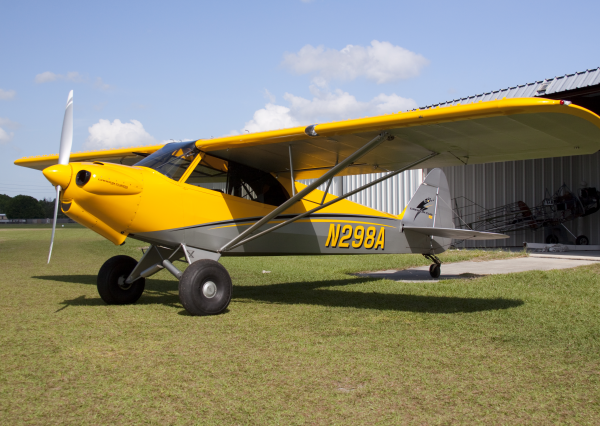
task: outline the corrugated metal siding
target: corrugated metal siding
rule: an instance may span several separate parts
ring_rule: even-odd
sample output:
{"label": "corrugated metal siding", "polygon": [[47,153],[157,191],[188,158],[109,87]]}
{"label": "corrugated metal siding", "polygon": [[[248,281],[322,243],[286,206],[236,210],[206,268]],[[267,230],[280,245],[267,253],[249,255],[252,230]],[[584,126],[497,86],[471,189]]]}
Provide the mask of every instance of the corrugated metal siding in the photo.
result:
{"label": "corrugated metal siding", "polygon": [[[348,198],[349,200],[375,209],[397,215],[401,213],[412,197],[423,180],[423,170],[410,170],[399,174],[371,187]],[[343,183],[343,192],[346,193],[368,183],[385,175],[385,173],[378,173],[374,174],[338,177],[334,179],[342,179]],[[339,196],[338,186],[336,181],[330,185],[329,193]],[[326,183],[319,186],[318,190],[325,191],[327,185]],[[315,180],[300,180],[301,183],[308,184]]]}
{"label": "corrugated metal siding", "polygon": [[[444,169],[449,181],[452,197],[464,196],[487,208],[492,208],[521,200],[531,206],[541,203],[546,187],[552,194],[565,182],[574,192],[579,189],[580,181],[585,180],[589,186],[600,188],[600,171],[598,167],[600,154],[596,153],[592,155],[477,165],[459,166]],[[423,109],[517,97],[533,97],[592,86],[600,84],[600,68],[593,69],[481,94],[427,106]],[[408,203],[425,176],[421,170],[411,170],[396,176],[349,198],[350,200],[388,213],[399,214]],[[512,235],[510,239],[496,242],[467,242],[468,247],[521,246],[523,242],[544,242],[545,234],[542,229],[536,232],[524,231]],[[583,234],[589,237],[591,244],[600,244],[600,228],[599,213],[566,224],[576,236]],[[347,192],[382,176],[382,174],[364,175],[343,177],[343,189]],[[329,192],[338,196],[338,185],[332,183]],[[324,191],[327,184],[323,184],[318,188]],[[300,181],[307,184],[314,180]]]}
{"label": "corrugated metal siding", "polygon": [[[463,196],[489,209],[522,200],[531,207],[541,203],[545,195],[546,187],[552,194],[564,183],[572,190],[577,192],[581,181],[586,181],[589,185],[600,189],[600,172],[599,167],[600,153],[591,155],[464,166],[444,168],[449,181],[452,197]],[[432,105],[420,109],[424,109],[516,97],[533,97],[573,90],[600,84],[600,68],[593,69],[481,94]],[[470,247],[521,246],[523,242],[536,242],[541,243],[545,241],[546,229],[536,231],[522,231],[511,234],[511,238],[506,240],[471,242],[464,243]],[[600,224],[598,213],[564,224],[576,235],[587,235],[591,244],[600,244]],[[572,239],[564,230],[562,234]]]}
{"label": "corrugated metal siding", "polygon": [[[541,204],[547,188],[552,195],[564,182],[573,192],[578,192],[582,181],[600,190],[600,170],[598,166],[600,159],[600,153],[589,155],[531,160],[450,167],[443,169],[448,179],[452,196],[456,198],[465,197],[488,209],[523,200],[530,207]],[[546,229],[541,229],[536,231],[520,231],[510,234],[511,238],[506,240],[467,242],[462,244],[467,247],[487,247],[522,246],[523,242],[545,243]],[[576,235],[586,235],[592,244],[600,244],[600,212],[564,224]],[[466,211],[467,214],[476,212],[473,208]],[[459,227],[460,221],[455,218],[455,225]],[[563,230],[563,234],[572,240],[569,234]]]}
{"label": "corrugated metal siding", "polygon": [[461,104],[465,104],[500,99],[504,98],[544,96],[546,94],[550,94],[577,89],[600,84],[600,68],[584,71],[534,82],[522,85],[462,98],[426,106],[419,109],[429,109],[437,107],[443,107]]}

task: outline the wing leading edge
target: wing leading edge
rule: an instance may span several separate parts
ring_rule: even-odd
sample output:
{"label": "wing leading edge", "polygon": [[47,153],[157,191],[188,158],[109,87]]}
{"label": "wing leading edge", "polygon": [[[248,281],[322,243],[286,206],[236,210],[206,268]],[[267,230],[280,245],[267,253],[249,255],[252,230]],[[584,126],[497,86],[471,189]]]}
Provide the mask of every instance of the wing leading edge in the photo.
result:
{"label": "wing leading edge", "polygon": [[[406,166],[434,152],[439,154],[416,167],[425,168],[586,154],[590,154],[600,150],[600,117],[587,109],[560,101],[540,98],[514,98],[393,114],[279,130],[195,141],[201,151],[272,173],[290,174],[290,144],[295,179],[317,178],[385,130],[395,138],[381,144],[347,167],[338,175],[351,175],[392,171]],[[149,147],[136,147],[110,150],[74,153],[69,161],[102,161],[132,164],[164,146],[158,145]],[[57,162],[58,155],[19,158],[14,164],[41,170]]]}
{"label": "wing leading edge", "polygon": [[[586,109],[559,101],[537,98],[516,98],[378,116],[274,131],[197,141],[196,146],[203,151],[273,173],[289,173],[290,162],[289,149],[291,144],[295,179],[316,178],[358,149],[383,130],[394,136],[393,140],[383,143],[349,166],[339,175],[352,175],[396,170],[433,152],[441,154],[416,167],[427,168],[595,153],[600,149],[600,117]],[[312,130],[317,136],[308,136]]]}
{"label": "wing leading edge", "polygon": [[[75,162],[94,161],[116,163],[128,165],[132,165],[161,148],[163,144],[159,145],[134,147],[114,149],[71,153],[69,162]],[[41,170],[58,163],[58,154],[52,155],[42,155],[22,158],[15,161],[15,165]]]}

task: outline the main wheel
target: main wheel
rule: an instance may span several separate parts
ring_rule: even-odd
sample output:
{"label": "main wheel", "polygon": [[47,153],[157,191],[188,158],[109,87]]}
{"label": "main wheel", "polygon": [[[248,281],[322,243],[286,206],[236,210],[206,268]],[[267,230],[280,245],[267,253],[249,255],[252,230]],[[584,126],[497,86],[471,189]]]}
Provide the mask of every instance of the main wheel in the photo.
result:
{"label": "main wheel", "polygon": [[557,236],[553,234],[551,234],[546,237],[546,244],[557,244],[559,241]]}
{"label": "main wheel", "polygon": [[106,261],[100,269],[97,278],[97,288],[101,298],[108,304],[114,304],[119,305],[135,303],[141,296],[145,287],[145,278],[140,278],[132,283],[128,284],[125,281],[138,263],[135,259],[124,255],[119,255],[113,257]]}
{"label": "main wheel", "polygon": [[585,235],[581,235],[576,238],[576,245],[588,245],[589,243],[589,239]]}
{"label": "main wheel", "polygon": [[441,273],[441,265],[439,264],[433,263],[435,264],[430,265],[429,271],[432,278],[436,279],[439,278],[439,277]]}
{"label": "main wheel", "polygon": [[185,309],[192,315],[215,315],[223,312],[229,305],[232,295],[232,281],[226,269],[216,261],[205,259],[193,263],[186,269],[181,278],[179,284],[179,298]]}

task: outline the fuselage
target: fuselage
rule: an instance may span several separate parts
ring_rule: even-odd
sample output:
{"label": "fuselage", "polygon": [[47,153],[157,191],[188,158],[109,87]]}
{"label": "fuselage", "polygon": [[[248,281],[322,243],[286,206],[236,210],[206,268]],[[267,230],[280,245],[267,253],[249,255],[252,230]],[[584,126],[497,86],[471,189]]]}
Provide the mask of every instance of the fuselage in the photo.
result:
{"label": "fuselage", "polygon": [[[61,197],[61,209],[68,216],[118,245],[123,244],[128,237],[154,244],[174,248],[182,244],[208,251],[215,252],[261,218],[275,209],[275,206],[172,179],[151,168],[94,162],[96,163],[70,163],[63,172],[63,191]],[[405,234],[401,232],[402,215],[397,216],[375,210],[348,200],[342,200],[316,213],[224,253],[222,255],[280,255],[410,253],[431,250],[431,242],[424,237],[422,241],[407,241]],[[323,201],[323,191],[315,190],[266,225],[264,229],[316,207]],[[278,180],[289,194],[293,182],[281,176]],[[294,182],[297,192],[306,186],[300,183]],[[327,194],[324,201],[329,201],[337,197]],[[440,252],[444,250],[436,244],[435,251]],[[64,185],[68,173],[70,177],[68,185]]]}

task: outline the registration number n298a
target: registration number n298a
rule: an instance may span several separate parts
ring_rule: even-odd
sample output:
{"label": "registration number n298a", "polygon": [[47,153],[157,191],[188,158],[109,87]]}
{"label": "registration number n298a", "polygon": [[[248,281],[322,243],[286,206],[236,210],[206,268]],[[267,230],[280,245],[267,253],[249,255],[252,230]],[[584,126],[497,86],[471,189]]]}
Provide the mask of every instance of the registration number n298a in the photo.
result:
{"label": "registration number n298a", "polygon": [[350,225],[330,224],[328,235],[325,245],[327,247],[349,248],[350,247],[357,249],[363,247],[367,249],[384,249],[385,239],[385,229],[381,226],[378,233],[376,227],[372,226],[365,227],[361,225],[354,226]]}

